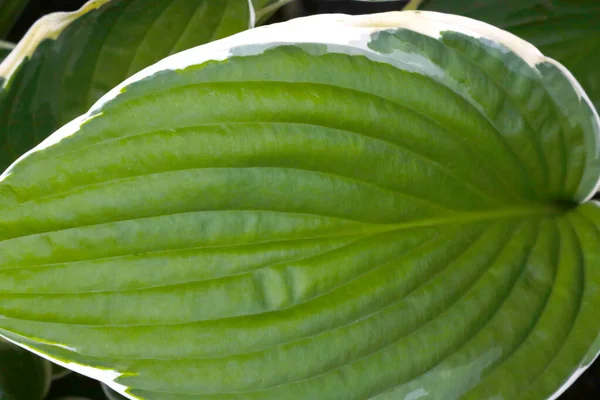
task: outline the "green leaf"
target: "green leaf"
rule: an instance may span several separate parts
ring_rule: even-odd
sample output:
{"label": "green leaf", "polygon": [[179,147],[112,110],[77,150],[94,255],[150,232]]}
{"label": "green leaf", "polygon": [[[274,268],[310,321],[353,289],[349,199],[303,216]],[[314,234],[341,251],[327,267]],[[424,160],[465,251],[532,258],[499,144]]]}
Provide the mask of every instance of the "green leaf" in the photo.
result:
{"label": "green leaf", "polygon": [[590,97],[596,108],[600,110],[600,2],[593,0],[492,0],[485,1],[471,0],[425,0],[422,9],[463,15],[490,23],[509,31],[534,44],[546,55],[559,61],[569,69],[579,81]]}
{"label": "green leaf", "polygon": [[0,39],[5,38],[12,28],[17,22],[19,17],[28,4],[28,0],[0,0]]}
{"label": "green leaf", "polygon": [[[12,54],[0,67],[0,88],[4,78],[4,86],[0,93],[0,170],[3,170],[22,154],[36,145],[65,123],[84,112],[107,91],[139,70],[169,55],[246,29],[253,23],[255,11],[251,12],[248,0],[92,0],[75,13],[56,13],[45,17],[34,26]],[[270,6],[271,12],[284,3],[271,4],[266,0],[257,0],[256,13],[264,14],[263,7]]]}
{"label": "green leaf", "polygon": [[39,400],[43,399],[48,391],[50,384],[51,367],[49,362],[35,355],[28,351],[0,339],[0,399],[5,400]]}
{"label": "green leaf", "polygon": [[418,10],[423,2],[425,0],[410,0],[403,9],[404,10]]}
{"label": "green leaf", "polygon": [[477,21],[435,13],[402,12],[360,17],[321,15],[252,30],[166,58],[113,89],[84,115],[67,124],[13,165],[0,179],[0,333],[132,398],[169,400],[202,399],[402,399],[428,396],[437,399],[546,399],[561,392],[590,364],[600,350],[600,267],[600,204],[589,200],[600,178],[600,120],[579,85],[563,67],[514,36]]}
{"label": "green leaf", "polygon": [[70,374],[71,372],[70,370],[56,364],[52,363],[51,367],[52,373],[52,380],[56,380],[61,379]]}
{"label": "green leaf", "polygon": [[[8,56],[14,47],[15,46],[11,43],[3,41],[0,40],[0,63]],[[0,82],[1,84],[1,79]]]}
{"label": "green leaf", "polygon": [[289,3],[294,0],[252,0],[256,11],[255,15],[256,23],[259,25],[264,23],[281,7]]}

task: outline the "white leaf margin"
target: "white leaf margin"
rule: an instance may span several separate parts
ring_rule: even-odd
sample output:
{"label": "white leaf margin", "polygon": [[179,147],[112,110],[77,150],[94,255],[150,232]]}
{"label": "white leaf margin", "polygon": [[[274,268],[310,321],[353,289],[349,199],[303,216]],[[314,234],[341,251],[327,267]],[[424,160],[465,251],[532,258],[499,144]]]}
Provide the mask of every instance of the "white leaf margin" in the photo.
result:
{"label": "white leaf margin", "polygon": [[41,42],[47,39],[55,39],[73,22],[85,14],[102,6],[112,0],[90,0],[79,9],[72,12],[58,12],[49,14],[39,19],[27,32],[23,38],[6,58],[0,64],[0,78],[5,78],[4,85],[6,85],[12,75],[18,68],[21,63],[32,55]]}
{"label": "white leaf margin", "polygon": [[[537,64],[548,63],[556,66],[570,82],[581,102],[585,102],[592,111],[591,123],[597,133],[595,140],[594,159],[600,159],[600,118],[591,101],[577,80],[562,64],[551,58],[544,56],[536,47],[515,35],[489,24],[466,17],[430,11],[414,11],[410,10],[358,16],[353,16],[342,14],[327,14],[304,17],[281,23],[256,28],[172,55],[135,74],[114,88],[96,102],[87,113],[71,121],[13,163],[0,177],[0,182],[10,175],[14,166],[30,154],[45,149],[78,132],[82,124],[100,114],[103,106],[118,96],[126,87],[161,71],[172,70],[180,70],[209,61],[222,61],[240,53],[234,54],[233,49],[244,47],[244,56],[258,55],[271,48],[287,44],[318,44],[325,45],[330,53],[348,52],[347,48],[355,48],[372,60],[397,65],[397,61],[368,47],[374,33],[392,29],[402,28],[411,30],[439,40],[443,32],[450,31],[458,32],[477,39],[487,39],[488,44],[497,43],[500,50],[514,52],[534,69]],[[409,62],[403,65],[404,69],[419,72],[426,72],[430,75],[444,74],[439,68],[424,58],[417,63]],[[600,187],[600,177],[597,177],[594,187],[581,202],[590,200]],[[103,2],[112,0],[91,0]],[[13,51],[11,55],[19,52]]]}
{"label": "white leaf margin", "polygon": [[[44,353],[29,346],[16,341],[0,334],[0,338],[5,340],[28,351],[33,353],[62,367],[88,377],[104,383],[112,389],[126,397],[135,400],[139,399],[130,394],[126,393],[127,387],[114,381],[124,373],[117,372],[117,371],[101,369],[72,362],[65,362],[54,358]],[[74,351],[76,350],[66,346],[54,344],[53,345],[67,350]]]}
{"label": "white leaf margin", "polygon": [[[47,39],[55,40],[70,24],[86,14],[105,5],[110,2],[115,0],[90,0],[77,10],[72,12],[57,12],[46,15],[35,22],[22,39],[13,50],[0,64],[0,78],[4,79],[4,86],[6,86],[10,78],[18,68],[21,63],[32,55],[41,42]],[[248,3],[250,17],[248,23],[248,28],[254,28],[257,20],[264,14],[274,10],[291,1],[292,0],[280,0],[276,3],[259,10],[253,5],[253,0],[246,0]],[[0,48],[5,48],[2,42]]]}
{"label": "white leaf margin", "polygon": [[[600,118],[586,93],[574,77],[562,64],[544,55],[533,45],[508,32],[483,22],[460,16],[436,12],[407,10],[403,11],[357,16],[338,14],[325,14],[299,18],[282,23],[256,28],[172,55],[135,74],[114,88],[96,102],[89,111],[62,127],[37,146],[16,160],[0,177],[0,183],[10,176],[17,165],[32,154],[57,144],[64,139],[77,133],[85,122],[102,115],[102,108],[122,93],[126,87],[162,71],[171,70],[180,70],[209,61],[222,61],[234,56],[252,56],[261,54],[268,49],[288,44],[321,44],[327,47],[328,52],[339,53],[344,46],[343,54],[352,54],[349,49],[356,49],[374,61],[395,64],[399,62],[367,46],[372,40],[373,34],[391,29],[405,28],[438,39],[447,31],[458,32],[478,39],[483,38],[498,44],[499,49],[514,52],[533,68],[540,63],[549,63],[557,67],[572,85],[581,102],[587,102],[592,112],[592,122],[596,129],[598,147],[595,154],[600,154]],[[0,334],[2,338],[70,370],[100,381],[127,398],[138,399],[125,391],[131,389],[115,381],[128,371],[122,372],[58,360],[42,352]],[[73,20],[93,6],[98,7],[111,0],[91,0],[77,12],[60,14],[78,14],[53,17],[36,29],[42,31],[46,25],[58,21],[55,30],[51,30],[56,36]],[[559,397],[593,362],[600,354],[600,352],[585,360],[548,400],[553,400]],[[402,64],[403,68],[433,74],[444,74],[440,69],[424,59],[417,64],[412,63]],[[17,57],[22,57],[25,52],[35,50],[32,44],[35,38],[42,37],[34,32],[29,42],[22,45],[22,49],[11,52]],[[595,187],[583,202],[591,199],[600,186],[600,177],[598,177]],[[53,345],[73,352],[77,350],[54,342]],[[252,0],[248,1],[254,21],[256,16]],[[0,65],[0,78],[5,70],[4,63]],[[243,47],[243,55],[236,51]]]}

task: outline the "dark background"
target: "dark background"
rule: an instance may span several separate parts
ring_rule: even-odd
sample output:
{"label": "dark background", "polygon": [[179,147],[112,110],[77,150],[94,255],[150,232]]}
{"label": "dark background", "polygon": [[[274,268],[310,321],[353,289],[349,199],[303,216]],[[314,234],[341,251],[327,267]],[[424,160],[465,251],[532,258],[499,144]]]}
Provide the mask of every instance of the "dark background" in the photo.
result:
{"label": "dark background", "polygon": [[[374,3],[345,0],[297,0],[284,7],[274,15],[271,22],[277,22],[296,17],[322,13],[330,13],[361,14],[400,10],[409,0],[394,0]],[[32,24],[40,17],[51,12],[60,11],[72,11],[77,9],[87,1],[85,0],[31,0],[19,20],[9,34],[7,40],[13,42],[18,42]],[[98,383],[88,378],[73,373],[68,376],[53,383],[48,399],[52,400],[62,396],[84,396],[93,400],[106,400],[101,388]],[[596,362],[587,370],[567,392],[561,396],[559,400],[600,400],[600,362]]]}

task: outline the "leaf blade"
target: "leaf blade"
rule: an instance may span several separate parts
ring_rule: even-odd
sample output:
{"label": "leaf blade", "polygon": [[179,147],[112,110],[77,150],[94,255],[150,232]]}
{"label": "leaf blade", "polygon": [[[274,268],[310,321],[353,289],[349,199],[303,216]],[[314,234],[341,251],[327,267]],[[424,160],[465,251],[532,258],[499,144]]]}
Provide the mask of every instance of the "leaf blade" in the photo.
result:
{"label": "leaf blade", "polygon": [[0,169],[5,169],[22,154],[36,145],[58,128],[82,113],[111,88],[136,72],[171,54],[248,29],[251,22],[250,2],[240,0],[196,1],[189,0],[159,1],[90,0],[78,11],[71,13],[57,13],[44,17],[31,29],[12,54],[0,66],[0,79],[4,80],[0,93]]}
{"label": "leaf blade", "polygon": [[[457,17],[425,13],[401,13],[374,18],[320,16],[247,32],[165,60],[117,87],[83,117],[66,126],[1,175],[0,308],[2,334],[54,358],[90,367],[86,372],[132,397],[170,399],[394,398],[421,388],[453,397],[520,393],[524,379],[504,379],[511,364],[532,353],[545,355],[529,367],[527,376],[540,382],[532,397],[555,392],[597,353],[598,324],[587,317],[599,302],[590,290],[598,280],[589,274],[580,282],[576,267],[593,270],[597,256],[596,203],[581,204],[593,192],[600,174],[595,149],[600,133],[596,114],[568,72],[524,44],[484,25]],[[575,320],[585,337],[572,338],[567,322],[551,343],[527,340],[546,319],[538,319],[548,305],[565,307],[563,321]],[[546,132],[544,123],[525,120],[538,106],[549,110],[562,131]],[[594,214],[593,222],[575,232],[588,242],[580,249],[568,224],[576,213]],[[556,275],[569,291],[569,303],[559,302],[551,294]],[[536,87],[540,104],[521,104],[517,95]],[[561,143],[565,163],[549,164],[553,149],[547,143]],[[563,351],[571,356],[556,370],[549,356]],[[454,368],[466,361],[473,364],[466,371]],[[506,72],[506,64],[516,66],[516,76]],[[310,23],[312,38],[301,29]],[[579,295],[583,306],[573,312]]]}
{"label": "leaf blade", "polygon": [[576,77],[589,95],[596,108],[600,110],[600,88],[597,77],[599,62],[597,49],[599,44],[598,37],[598,26],[600,26],[600,9],[595,1],[586,0],[575,2],[561,0],[543,1],[538,0],[497,2],[486,2],[484,7],[475,1],[469,0],[451,2],[444,0],[427,0],[418,8],[426,10],[445,12],[463,15],[490,23],[507,30],[534,44],[545,54],[557,60],[567,67]]}

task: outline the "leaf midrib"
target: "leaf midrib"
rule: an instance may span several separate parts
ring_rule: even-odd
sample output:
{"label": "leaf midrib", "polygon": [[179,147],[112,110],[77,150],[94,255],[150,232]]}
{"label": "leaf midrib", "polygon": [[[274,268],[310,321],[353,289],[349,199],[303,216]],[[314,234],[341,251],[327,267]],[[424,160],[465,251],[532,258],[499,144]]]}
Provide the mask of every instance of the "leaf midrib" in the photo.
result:
{"label": "leaf midrib", "polygon": [[[386,224],[379,224],[341,218],[334,216],[317,214],[254,209],[242,209],[206,210],[178,213],[170,213],[138,218],[130,218],[93,224],[39,232],[0,240],[0,244],[14,240],[51,233],[60,232],[130,221],[146,220],[177,215],[206,213],[249,212],[263,212],[267,213],[311,216],[361,224],[371,228],[363,231],[366,236],[374,234],[424,227],[433,227],[442,225],[475,223],[504,218],[531,217],[550,217],[562,215],[573,208],[563,204],[556,204],[552,205],[537,205],[501,208],[474,212],[453,212],[446,217],[430,218],[415,221]],[[335,235],[302,237],[302,239],[316,239],[324,237],[332,238],[360,234],[356,232],[348,233],[346,232]],[[261,241],[247,244],[269,243],[271,241]],[[222,246],[201,246],[205,247],[224,247]]]}
{"label": "leaf midrib", "polygon": [[474,223],[505,218],[530,217],[553,217],[562,215],[571,209],[570,207],[558,204],[556,205],[546,205],[511,207],[473,212],[456,212],[452,215],[448,217],[426,219],[419,221],[394,224],[389,224],[392,226],[391,231],[423,227],[432,227],[441,225]]}

